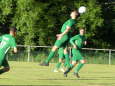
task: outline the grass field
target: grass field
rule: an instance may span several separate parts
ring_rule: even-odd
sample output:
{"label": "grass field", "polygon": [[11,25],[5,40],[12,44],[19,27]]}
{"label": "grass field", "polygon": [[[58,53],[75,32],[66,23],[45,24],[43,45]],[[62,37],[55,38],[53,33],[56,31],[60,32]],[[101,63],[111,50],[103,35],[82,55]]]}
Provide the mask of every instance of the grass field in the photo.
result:
{"label": "grass field", "polygon": [[63,77],[63,73],[62,72],[56,73],[52,72],[53,68],[54,68],[54,64],[52,64],[48,67],[42,67],[37,64],[39,63],[17,62],[10,62],[11,69],[10,72],[6,73],[2,75],[0,75],[0,85],[30,85],[47,86],[115,86],[115,65],[108,65],[90,64],[86,64],[82,70],[81,70],[80,74],[81,78],[79,79],[78,80],[75,76],[74,78],[72,71],[71,74],[70,72],[67,78],[65,77]]}

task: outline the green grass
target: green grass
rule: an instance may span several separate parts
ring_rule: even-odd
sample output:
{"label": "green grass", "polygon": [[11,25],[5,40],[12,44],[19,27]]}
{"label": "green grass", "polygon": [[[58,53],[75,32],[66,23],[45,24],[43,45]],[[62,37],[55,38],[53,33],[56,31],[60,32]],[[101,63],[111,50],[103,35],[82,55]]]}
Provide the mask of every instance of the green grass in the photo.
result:
{"label": "green grass", "polygon": [[79,79],[73,76],[73,71],[70,73],[69,73],[67,78],[63,77],[63,73],[62,72],[56,73],[52,72],[53,68],[54,68],[54,64],[52,64],[48,67],[42,67],[37,64],[39,63],[25,62],[10,62],[11,69],[10,72],[8,72],[4,74],[0,75],[0,85],[33,85],[50,86],[115,86],[115,65],[111,65],[95,64],[86,64],[82,70],[81,69],[80,74],[81,78]]}

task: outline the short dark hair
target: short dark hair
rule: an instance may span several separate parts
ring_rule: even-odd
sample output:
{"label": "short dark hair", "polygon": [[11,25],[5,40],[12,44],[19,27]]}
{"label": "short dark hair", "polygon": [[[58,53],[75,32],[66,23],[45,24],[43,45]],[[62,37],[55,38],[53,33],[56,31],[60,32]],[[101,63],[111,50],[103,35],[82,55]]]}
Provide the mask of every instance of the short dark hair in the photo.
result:
{"label": "short dark hair", "polygon": [[75,12],[74,11],[78,13],[77,9],[72,9],[71,12]]}
{"label": "short dark hair", "polygon": [[15,32],[17,31],[16,27],[10,27],[9,30]]}
{"label": "short dark hair", "polygon": [[73,12],[77,12],[79,18],[80,14],[77,9],[73,9],[72,8],[71,13]]}
{"label": "short dark hair", "polygon": [[80,27],[79,30],[80,31],[81,30],[85,30],[85,28],[84,27]]}

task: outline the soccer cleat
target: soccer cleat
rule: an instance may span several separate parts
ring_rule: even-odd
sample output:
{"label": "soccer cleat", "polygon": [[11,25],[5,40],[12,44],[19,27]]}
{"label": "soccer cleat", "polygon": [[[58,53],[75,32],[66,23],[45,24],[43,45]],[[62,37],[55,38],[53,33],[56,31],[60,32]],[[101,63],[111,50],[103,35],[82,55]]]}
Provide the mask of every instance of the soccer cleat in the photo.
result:
{"label": "soccer cleat", "polygon": [[60,72],[56,69],[54,69],[53,72]]}
{"label": "soccer cleat", "polygon": [[64,77],[67,77],[67,73],[64,73]]}
{"label": "soccer cleat", "polygon": [[66,71],[62,68],[59,70],[62,71],[64,73]]}
{"label": "soccer cleat", "polygon": [[49,63],[44,62],[39,65],[41,66],[49,66]]}
{"label": "soccer cleat", "polygon": [[77,76],[75,77],[80,78],[79,74],[74,72],[74,76]]}

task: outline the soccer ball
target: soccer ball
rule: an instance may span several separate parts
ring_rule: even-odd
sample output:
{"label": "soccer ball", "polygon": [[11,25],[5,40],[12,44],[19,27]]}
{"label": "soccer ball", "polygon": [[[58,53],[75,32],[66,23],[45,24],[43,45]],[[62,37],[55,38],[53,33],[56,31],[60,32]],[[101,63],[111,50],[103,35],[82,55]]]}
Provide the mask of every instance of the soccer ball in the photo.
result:
{"label": "soccer ball", "polygon": [[86,12],[86,7],[85,6],[81,6],[80,8],[79,6],[78,12],[81,14]]}

